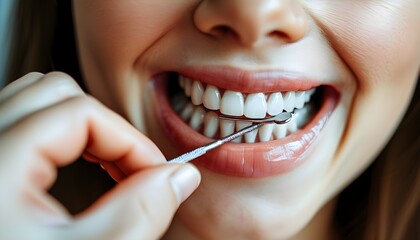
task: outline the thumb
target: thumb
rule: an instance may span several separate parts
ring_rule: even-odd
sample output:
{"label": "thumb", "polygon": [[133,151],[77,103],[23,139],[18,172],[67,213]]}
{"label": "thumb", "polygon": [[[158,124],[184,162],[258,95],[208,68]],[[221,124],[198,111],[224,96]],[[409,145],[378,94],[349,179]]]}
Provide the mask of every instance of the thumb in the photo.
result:
{"label": "thumb", "polygon": [[106,194],[91,207],[79,216],[68,230],[71,235],[78,234],[70,239],[157,239],[162,236],[168,227],[178,207],[198,186],[201,178],[197,169],[191,164],[168,164],[150,168],[134,174],[120,183],[112,190]]}

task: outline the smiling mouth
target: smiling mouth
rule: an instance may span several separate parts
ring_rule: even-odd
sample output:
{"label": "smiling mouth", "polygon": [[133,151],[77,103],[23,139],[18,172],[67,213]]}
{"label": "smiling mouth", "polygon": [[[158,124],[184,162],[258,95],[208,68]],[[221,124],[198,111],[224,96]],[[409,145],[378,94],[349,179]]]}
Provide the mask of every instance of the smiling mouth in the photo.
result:
{"label": "smiling mouth", "polygon": [[[171,81],[169,96],[172,107],[181,119],[193,129],[197,132],[209,138],[215,139],[224,137],[251,125],[253,123],[245,120],[252,118],[253,119],[262,119],[267,117],[274,116],[282,112],[295,112],[293,117],[287,124],[266,124],[262,127],[251,132],[242,137],[235,139],[233,143],[248,143],[265,142],[284,138],[296,132],[307,124],[313,117],[319,107],[319,96],[314,94],[318,88],[313,88],[303,91],[282,91],[267,93],[250,93],[248,94],[224,89],[208,84],[177,74],[176,77],[178,81]],[[244,119],[243,121],[238,121],[219,119],[221,115]]]}
{"label": "smiling mouth", "polygon": [[289,112],[294,111],[295,115],[289,123],[283,125],[267,124],[255,131],[247,134],[235,142],[225,144],[192,162],[222,175],[246,177],[264,177],[286,173],[296,168],[306,159],[320,137],[323,129],[333,112],[339,100],[339,93],[333,86],[323,85],[316,81],[306,79],[281,72],[250,72],[228,67],[202,67],[193,69],[182,69],[175,72],[159,74],[154,79],[156,93],[154,103],[154,109],[163,129],[174,145],[180,151],[166,154],[171,154],[170,158],[208,143],[247,126],[252,123],[241,120],[235,121],[218,119],[220,115],[225,115],[243,119],[252,118],[263,118],[275,115],[284,111]]}

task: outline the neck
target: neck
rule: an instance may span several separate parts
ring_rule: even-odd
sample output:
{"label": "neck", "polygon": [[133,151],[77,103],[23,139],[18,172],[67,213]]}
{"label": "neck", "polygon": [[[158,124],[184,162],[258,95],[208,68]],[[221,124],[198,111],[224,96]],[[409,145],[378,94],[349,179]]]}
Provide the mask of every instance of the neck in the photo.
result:
{"label": "neck", "polygon": [[[291,238],[286,240],[307,240],[318,239],[322,240],[337,239],[338,235],[334,225],[334,215],[336,203],[336,198],[324,206],[305,227],[301,231]],[[175,216],[175,218],[171,225],[166,234],[162,239],[169,240],[175,239],[194,240],[205,239],[205,236],[196,236],[188,229]]]}

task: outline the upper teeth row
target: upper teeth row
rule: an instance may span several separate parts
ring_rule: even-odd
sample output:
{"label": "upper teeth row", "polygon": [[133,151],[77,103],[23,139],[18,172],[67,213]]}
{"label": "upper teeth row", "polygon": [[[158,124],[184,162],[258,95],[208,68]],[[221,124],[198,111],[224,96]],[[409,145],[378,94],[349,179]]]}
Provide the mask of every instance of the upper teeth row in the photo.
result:
{"label": "upper teeth row", "polygon": [[243,116],[250,118],[265,118],[267,114],[274,116],[284,111],[291,112],[296,108],[298,109],[303,107],[305,103],[309,101],[315,90],[315,88],[305,91],[274,92],[269,94],[259,93],[254,93],[245,95],[242,93],[228,90],[224,90],[223,95],[217,87],[210,85],[205,85],[199,81],[195,81],[181,75],[179,75],[179,86],[184,89],[185,96],[191,97],[192,103],[197,106],[203,104],[206,109],[213,110],[219,110],[223,114],[233,116]]}

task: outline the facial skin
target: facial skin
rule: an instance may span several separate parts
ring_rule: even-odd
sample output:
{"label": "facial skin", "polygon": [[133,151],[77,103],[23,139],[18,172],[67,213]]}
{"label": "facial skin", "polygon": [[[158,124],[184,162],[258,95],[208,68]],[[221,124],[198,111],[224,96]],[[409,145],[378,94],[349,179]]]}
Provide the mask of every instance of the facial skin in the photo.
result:
{"label": "facial skin", "polygon": [[294,1],[290,0],[254,0],[245,2],[240,0],[213,0],[205,1],[185,0],[172,3],[163,0],[75,1],[74,10],[80,58],[85,80],[92,95],[129,120],[140,130],[148,135],[169,158],[181,153],[164,130],[155,111],[156,92],[150,87],[156,75],[185,68],[203,66],[227,66],[252,72],[273,70],[301,75],[313,79],[319,84],[333,86],[340,95],[338,103],[315,144],[300,165],[289,172],[261,178],[247,178],[228,176],[198,166],[202,174],[202,185],[187,202],[181,206],[171,233],[190,234],[200,238],[224,238],[278,239],[296,237],[311,220],[328,221],[324,214],[332,205],[322,208],[367,167],[382,148],[397,126],[408,104],[416,84],[420,63],[420,14],[419,0],[340,1],[322,0]]}

